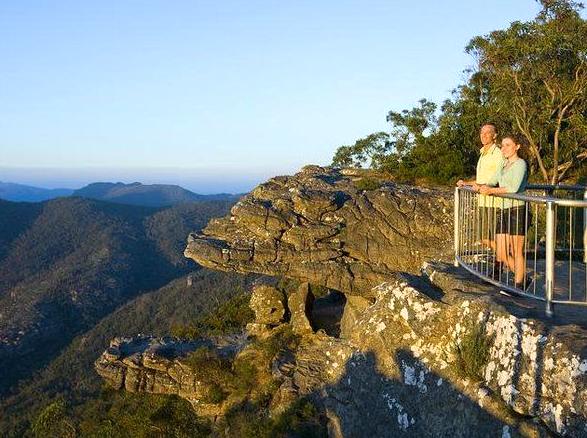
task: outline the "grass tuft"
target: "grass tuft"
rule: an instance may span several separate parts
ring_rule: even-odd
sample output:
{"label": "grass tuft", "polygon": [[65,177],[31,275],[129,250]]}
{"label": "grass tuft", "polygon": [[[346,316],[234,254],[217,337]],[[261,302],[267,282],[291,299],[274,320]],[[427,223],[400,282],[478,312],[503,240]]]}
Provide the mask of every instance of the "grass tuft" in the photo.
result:
{"label": "grass tuft", "polygon": [[462,338],[460,343],[455,343],[454,347],[457,359],[456,364],[459,373],[477,382],[484,380],[483,371],[489,360],[490,354],[490,349],[493,342],[493,337],[487,336],[484,326],[476,325],[469,329]]}

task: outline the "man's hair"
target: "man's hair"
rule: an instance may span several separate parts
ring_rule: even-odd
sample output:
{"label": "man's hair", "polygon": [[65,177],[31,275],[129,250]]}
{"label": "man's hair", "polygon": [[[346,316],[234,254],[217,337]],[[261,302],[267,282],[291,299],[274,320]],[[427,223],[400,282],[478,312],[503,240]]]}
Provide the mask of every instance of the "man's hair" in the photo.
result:
{"label": "man's hair", "polygon": [[493,128],[494,133],[497,135],[498,131],[496,126],[495,124],[491,122],[487,122],[482,125],[481,128],[485,126],[489,126]]}

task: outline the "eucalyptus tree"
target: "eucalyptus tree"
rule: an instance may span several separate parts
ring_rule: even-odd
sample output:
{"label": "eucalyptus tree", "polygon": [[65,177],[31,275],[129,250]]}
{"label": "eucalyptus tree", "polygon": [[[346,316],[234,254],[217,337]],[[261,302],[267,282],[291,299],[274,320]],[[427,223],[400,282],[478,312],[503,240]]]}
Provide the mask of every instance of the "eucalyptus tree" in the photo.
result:
{"label": "eucalyptus tree", "polygon": [[341,146],[337,149],[333,158],[332,165],[339,167],[353,167],[360,168],[365,167],[378,168],[382,168],[382,162],[385,161],[391,152],[391,145],[389,142],[389,134],[382,132],[376,132],[358,140],[352,145],[345,145]]}
{"label": "eucalyptus tree", "polygon": [[556,184],[578,168],[587,158],[587,21],[579,14],[582,4],[567,0],[541,0],[542,10],[534,20],[527,22],[514,22],[505,30],[494,31],[487,35],[474,38],[465,49],[477,59],[476,74],[484,77],[490,90],[495,112],[507,118],[512,127],[520,131],[527,139],[533,160],[545,182]]}

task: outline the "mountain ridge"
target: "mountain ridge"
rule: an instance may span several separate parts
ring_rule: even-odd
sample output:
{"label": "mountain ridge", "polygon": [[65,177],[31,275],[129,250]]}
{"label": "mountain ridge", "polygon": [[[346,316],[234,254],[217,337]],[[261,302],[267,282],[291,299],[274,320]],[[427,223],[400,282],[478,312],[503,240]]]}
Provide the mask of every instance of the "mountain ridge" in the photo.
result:
{"label": "mountain ridge", "polygon": [[69,196],[75,191],[72,189],[62,188],[50,189],[39,187],[15,183],[5,182],[0,181],[0,199],[16,202],[41,202],[60,197]]}
{"label": "mountain ridge", "polygon": [[223,194],[203,195],[195,193],[178,185],[164,184],[144,184],[137,182],[127,184],[119,182],[115,183],[105,182],[95,182],[73,192],[72,196],[77,196],[124,204],[153,206],[157,207],[162,206],[176,205],[181,203],[198,201],[213,200],[235,200],[240,195]]}
{"label": "mountain ridge", "polygon": [[164,207],[191,202],[214,201],[236,201],[242,194],[221,193],[205,195],[196,193],[175,184],[146,184],[135,182],[128,184],[120,182],[97,182],[91,183],[79,189],[49,189],[21,184],[4,182],[0,182],[0,199],[15,202],[42,202],[61,197],[80,197],[116,203],[153,207]]}

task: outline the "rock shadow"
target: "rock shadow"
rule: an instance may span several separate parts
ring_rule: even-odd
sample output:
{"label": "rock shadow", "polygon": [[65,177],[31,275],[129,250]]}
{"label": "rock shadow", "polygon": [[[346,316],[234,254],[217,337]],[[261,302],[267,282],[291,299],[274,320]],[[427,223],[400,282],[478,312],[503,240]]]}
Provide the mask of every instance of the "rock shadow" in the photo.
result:
{"label": "rock shadow", "polygon": [[328,335],[334,337],[339,337],[341,330],[340,326],[347,300],[344,294],[335,290],[330,290],[330,292],[322,297],[316,298],[310,311],[310,319],[314,330],[322,330]]}
{"label": "rock shadow", "polygon": [[356,353],[347,361],[344,373],[337,383],[322,388],[311,395],[324,409],[329,420],[329,436],[340,437],[468,437],[507,436],[516,436],[514,430],[519,428],[518,422],[524,422],[527,428],[531,422],[524,418],[514,419],[511,425],[498,418],[483,408],[483,403],[472,399],[433,371],[424,363],[407,350],[399,350],[394,358],[399,374],[398,378],[389,378],[381,372],[374,352]]}
{"label": "rock shadow", "polygon": [[416,275],[406,272],[399,273],[400,278],[407,282],[407,284],[426,296],[436,301],[441,301],[445,295],[443,289],[433,282],[432,282],[430,278],[425,275]]}

